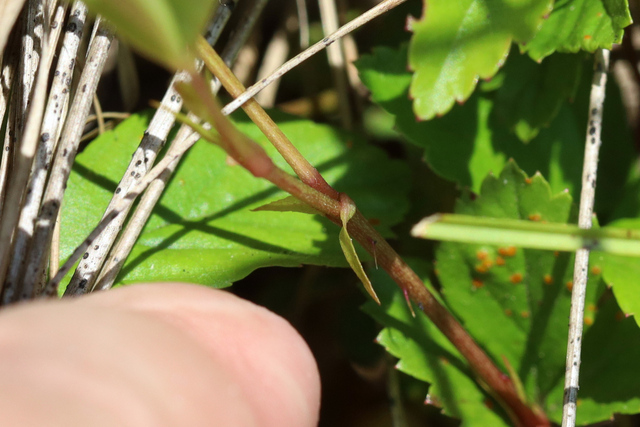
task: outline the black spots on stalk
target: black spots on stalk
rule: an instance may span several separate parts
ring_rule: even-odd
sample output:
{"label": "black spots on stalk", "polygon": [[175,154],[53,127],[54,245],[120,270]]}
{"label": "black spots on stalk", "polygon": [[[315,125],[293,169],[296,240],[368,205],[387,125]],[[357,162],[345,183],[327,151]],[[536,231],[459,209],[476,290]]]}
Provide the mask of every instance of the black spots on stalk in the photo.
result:
{"label": "black spots on stalk", "polygon": [[589,129],[589,135],[593,136],[596,132],[596,130],[595,126],[591,126]]}
{"label": "black spots on stalk", "polygon": [[82,93],[85,93],[87,88],[87,86],[85,83],[82,87]]}
{"label": "black spots on stalk", "polygon": [[55,75],[56,77],[60,75],[60,71],[56,70],[54,73],[54,77]]}
{"label": "black spots on stalk", "polygon": [[135,166],[140,166],[142,162],[143,161],[139,160],[135,163]]}
{"label": "black spots on stalk", "polygon": [[94,248],[94,250],[98,250],[99,249],[99,245],[95,245]]}
{"label": "black spots on stalk", "polygon": [[132,171],[130,174],[130,176],[135,176],[136,172],[135,174],[135,171]]}
{"label": "black spots on stalk", "polygon": [[67,31],[70,32],[74,32],[76,31],[78,27],[76,23],[72,21],[67,25]]}
{"label": "black spots on stalk", "polygon": [[63,151],[63,157],[66,157],[68,153],[68,150],[65,148]]}
{"label": "black spots on stalk", "polygon": [[41,140],[43,143],[49,140],[50,138],[50,134],[46,132],[41,135]]}
{"label": "black spots on stalk", "polygon": [[88,252],[85,252],[83,255],[83,259],[87,259],[89,256]]}
{"label": "black spots on stalk", "polygon": [[85,289],[87,285],[88,281],[87,279],[83,279],[79,282],[78,287],[80,289]]}
{"label": "black spots on stalk", "polygon": [[596,115],[598,111],[597,108],[593,108],[591,111],[591,113],[592,115]]}
{"label": "black spots on stalk", "polygon": [[328,37],[326,37],[322,39],[322,42],[324,46],[330,46],[335,40],[336,39],[331,39]]}
{"label": "black spots on stalk", "polygon": [[115,190],[115,194],[119,194],[121,192],[121,188],[119,187]]}
{"label": "black spots on stalk", "polygon": [[176,96],[175,94],[171,96],[171,101],[174,102],[176,101]]}

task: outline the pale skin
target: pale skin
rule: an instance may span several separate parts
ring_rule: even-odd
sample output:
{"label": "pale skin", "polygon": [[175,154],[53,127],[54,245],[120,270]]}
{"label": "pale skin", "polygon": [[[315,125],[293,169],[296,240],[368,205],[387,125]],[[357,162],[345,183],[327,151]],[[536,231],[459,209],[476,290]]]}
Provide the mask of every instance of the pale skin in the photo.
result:
{"label": "pale skin", "polygon": [[75,299],[25,304],[0,312],[0,410],[3,425],[21,426],[221,426],[237,427],[316,426],[318,421],[320,385],[316,363],[304,341],[285,320],[266,310],[225,292],[193,285],[165,283],[130,286]]}

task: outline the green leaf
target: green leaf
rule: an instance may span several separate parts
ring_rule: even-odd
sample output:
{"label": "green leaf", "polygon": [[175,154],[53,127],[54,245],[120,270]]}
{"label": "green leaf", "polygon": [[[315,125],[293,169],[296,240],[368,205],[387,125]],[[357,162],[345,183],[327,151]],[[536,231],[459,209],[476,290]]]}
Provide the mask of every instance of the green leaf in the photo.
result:
{"label": "green leaf", "polygon": [[[446,305],[474,338],[506,373],[501,357],[505,356],[522,382],[528,401],[541,407],[553,422],[559,422],[562,415],[567,327],[571,296],[568,284],[572,281],[573,256],[546,251],[517,249],[509,246],[473,245],[443,242],[437,250],[435,270]],[[404,304],[401,290],[372,272],[371,276],[382,302],[380,309],[368,302],[364,309],[385,326],[378,339],[391,353],[400,358],[399,369],[432,384],[429,392],[448,414],[461,417],[464,426],[508,425],[506,417],[489,409],[487,397],[475,383],[466,363],[422,314],[412,320]],[[616,412],[632,413],[640,410],[638,382],[627,377],[635,368],[640,352],[640,331],[632,321],[616,314],[617,309],[600,276],[601,254],[593,253],[586,298],[585,325],[578,426],[608,419]],[[467,193],[457,202],[456,213],[506,219],[526,219],[532,217],[552,223],[563,223],[572,218],[572,198],[564,193],[552,197],[549,184],[539,175],[529,178],[510,161],[499,176],[487,176],[477,197]],[[427,277],[423,264],[421,277]]]}
{"label": "green leaf", "polygon": [[293,196],[288,196],[280,200],[277,200],[256,208],[252,211],[268,211],[291,212],[295,212],[316,215],[322,215],[322,213],[309,205]]}
{"label": "green leaf", "polygon": [[[446,415],[462,419],[465,427],[510,426],[506,415],[489,409],[497,406],[476,382],[466,361],[449,341],[433,324],[421,310],[413,317],[401,291],[384,272],[371,270],[370,275],[374,283],[381,301],[380,306],[369,300],[362,309],[385,327],[377,337],[377,342],[386,348],[388,352],[400,359],[396,366],[400,371],[431,384],[426,401],[442,408]],[[426,278],[429,268],[423,260],[408,259],[409,264],[423,279],[434,295],[439,295]]]}
{"label": "green leaf", "polygon": [[[640,323],[640,288],[638,280],[640,276],[640,259],[632,257],[627,257],[609,254],[604,254],[602,266],[603,276],[608,285],[612,286],[613,291],[620,306],[626,315],[633,315],[635,320]],[[637,230],[640,229],[640,219],[626,219],[613,222],[610,226]]]}
{"label": "green leaf", "polygon": [[545,14],[549,12],[552,4],[551,0],[463,0],[452,2],[445,0],[428,1],[422,20],[412,22],[411,27],[414,33],[409,52],[409,62],[411,69],[415,71],[409,92],[414,100],[414,109],[419,119],[430,119],[448,112],[456,101],[461,103],[470,96],[479,78],[485,79],[493,76],[507,57],[512,40],[525,44],[533,37]]}
{"label": "green leaf", "polygon": [[360,280],[368,294],[378,303],[380,303],[371,283],[364,270],[357,254],[351,238],[348,232],[348,223],[355,214],[356,212],[356,207],[352,200],[341,194],[340,205],[340,216],[342,224],[342,227],[339,234],[339,240],[341,248],[348,263],[351,268]]}
{"label": "green leaf", "polygon": [[[477,192],[483,179],[489,172],[502,170],[509,158],[515,159],[523,170],[532,175],[539,171],[547,178],[554,193],[567,190],[575,197],[579,196],[582,162],[587,124],[588,103],[592,61],[583,62],[582,78],[573,103],[564,102],[547,128],[541,128],[537,137],[528,144],[523,144],[499,119],[498,111],[513,108],[497,99],[503,85],[519,78],[517,73],[511,76],[505,72],[515,72],[518,68],[509,66],[461,106],[457,106],[443,117],[426,122],[417,122],[412,113],[408,92],[411,76],[405,67],[407,51],[405,46],[397,50],[386,48],[375,49],[373,53],[360,59],[357,64],[363,81],[371,91],[373,100],[395,116],[397,130],[410,142],[424,149],[424,159],[438,175]],[[601,150],[596,209],[601,219],[606,221],[620,199],[634,157],[633,142],[626,123],[625,114],[614,79],[609,79],[610,85],[605,103],[603,138],[604,143]],[[546,65],[537,65],[536,79],[542,79]],[[528,111],[526,105],[513,103],[522,111]],[[513,55],[508,61],[523,60]]]}
{"label": "green leaf", "polygon": [[577,52],[581,50],[592,52],[599,48],[611,49],[613,44],[621,42],[624,28],[632,22],[627,0],[556,0],[551,14],[545,19],[543,24],[533,39],[527,43],[521,43],[521,50],[528,53],[534,60],[541,60],[556,51],[561,52]]}
{"label": "green leaf", "polygon": [[[559,111],[565,101],[575,96],[581,74],[583,58],[578,55],[553,55],[539,65],[526,56],[513,52],[502,71],[502,83],[495,95],[495,106],[492,111],[492,118],[501,125],[506,127],[516,134],[521,141],[528,142],[535,138],[543,127],[548,127]],[[488,85],[495,84],[489,81]]]}
{"label": "green leaf", "polygon": [[101,15],[116,26],[118,35],[124,39],[147,57],[173,69],[189,68],[193,66],[192,57],[188,51],[202,31],[210,18],[216,3],[208,0],[86,0],[86,4],[92,12]]}
{"label": "green leaf", "polygon": [[[287,195],[264,180],[254,178],[240,166],[228,166],[224,152],[212,144],[201,141],[186,155],[141,235],[118,280],[122,283],[157,280],[179,280],[223,287],[245,276],[257,268],[269,266],[295,266],[303,264],[347,266],[338,241],[339,227],[319,217],[286,212],[252,211],[252,209],[283,198]],[[402,219],[407,207],[406,195],[409,185],[408,173],[400,162],[389,160],[381,150],[367,146],[356,136],[335,130],[331,127],[280,114],[274,117],[283,130],[302,152],[336,188],[351,195],[364,215],[380,224],[381,231],[389,236],[389,227]],[[94,141],[79,155],[69,182],[62,213],[62,254],[66,258],[98,222],[148,123],[149,115],[134,115],[111,132],[106,133]],[[269,145],[256,127],[240,117],[237,122],[240,129],[262,144],[278,165],[289,170],[288,166]]]}

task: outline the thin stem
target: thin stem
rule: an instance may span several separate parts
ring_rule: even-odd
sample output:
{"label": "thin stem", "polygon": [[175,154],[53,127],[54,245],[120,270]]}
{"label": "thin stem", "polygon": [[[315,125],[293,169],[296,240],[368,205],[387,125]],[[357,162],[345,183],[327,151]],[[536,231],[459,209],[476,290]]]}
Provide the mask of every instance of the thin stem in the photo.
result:
{"label": "thin stem", "polygon": [[[427,315],[468,361],[471,368],[510,414],[517,425],[529,427],[549,426],[548,420],[541,414],[537,414],[521,400],[511,380],[497,368],[493,362],[449,312],[437,301],[414,271],[409,267],[364,217],[360,212],[356,212],[346,226],[350,235],[354,238],[371,254],[376,254],[379,265],[385,269],[393,280],[416,301]],[[231,157],[257,177],[266,179],[322,213],[336,224],[343,225],[340,218],[341,202],[319,191],[291,176],[274,165],[262,148],[235,129],[218,111],[215,99],[202,91],[194,75],[191,98],[196,93],[201,96],[197,99],[206,110],[206,118],[215,128],[220,135],[219,139],[195,125],[191,126],[204,137],[222,147]]]}
{"label": "thin stem", "polygon": [[237,109],[263,89],[274,81],[280,78],[289,71],[312,56],[333,43],[340,38],[358,28],[373,19],[383,14],[406,1],[407,0],[384,0],[383,2],[341,27],[334,33],[318,42],[300,54],[288,61],[280,67],[268,77],[255,84],[249,88],[240,96],[225,106],[223,110],[223,114],[228,115]]}
{"label": "thin stem", "polygon": [[[324,179],[320,174],[297,149],[258,103],[253,98],[243,105],[244,110],[265,135],[304,183],[338,200],[338,194]],[[201,39],[197,43],[198,52],[211,72],[217,77],[232,97],[244,92],[244,87],[213,49]]]}
{"label": "thin stem", "polygon": [[520,220],[504,218],[491,218],[452,214],[438,214],[426,218],[419,222],[412,230],[412,234],[416,237],[429,239],[479,244],[488,244],[520,247],[534,249],[568,251],[572,252],[584,248],[626,256],[640,256],[640,233],[636,230],[613,227],[606,227],[595,229],[585,229],[573,224],[536,222],[528,220]]}
{"label": "thin stem", "polygon": [[[587,229],[591,228],[597,176],[597,168],[601,138],[603,111],[610,52],[605,49],[596,50],[594,73],[591,89],[589,112],[589,120],[586,137],[578,224],[580,228]],[[577,397],[579,385],[579,375],[581,360],[581,350],[585,300],[588,271],[589,249],[581,249],[576,252],[573,281],[567,351],[562,427],[574,427],[576,422]]]}
{"label": "thin stem", "polygon": [[[284,28],[280,28],[272,37],[264,52],[262,64],[258,70],[257,79],[260,80],[267,76],[285,62],[289,53],[289,44],[287,38],[287,34]],[[260,93],[256,95],[255,100],[261,105],[271,109],[274,106],[278,89],[278,82],[275,82]]]}
{"label": "thin stem", "polygon": [[[342,39],[338,39],[336,42],[326,48],[328,60],[332,75],[338,95],[339,102],[340,118],[342,126],[347,129],[351,128],[353,124],[352,112],[350,104],[349,93],[349,86],[347,82],[345,54]],[[319,7],[323,31],[324,35],[327,36],[338,31],[339,23],[337,8],[335,0],[318,0]]]}

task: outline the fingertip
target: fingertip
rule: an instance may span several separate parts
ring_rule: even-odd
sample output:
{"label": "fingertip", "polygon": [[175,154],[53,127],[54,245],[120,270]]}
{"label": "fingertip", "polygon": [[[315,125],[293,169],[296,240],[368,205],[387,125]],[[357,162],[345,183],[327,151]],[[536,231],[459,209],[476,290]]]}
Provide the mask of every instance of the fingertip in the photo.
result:
{"label": "fingertip", "polygon": [[112,306],[148,314],[171,324],[186,332],[215,358],[225,364],[224,368],[238,384],[260,422],[260,426],[317,426],[320,401],[320,381],[316,363],[308,347],[300,335],[287,321],[264,308],[237,297],[227,292],[193,285],[173,283],[133,285],[86,297],[87,303]]}

